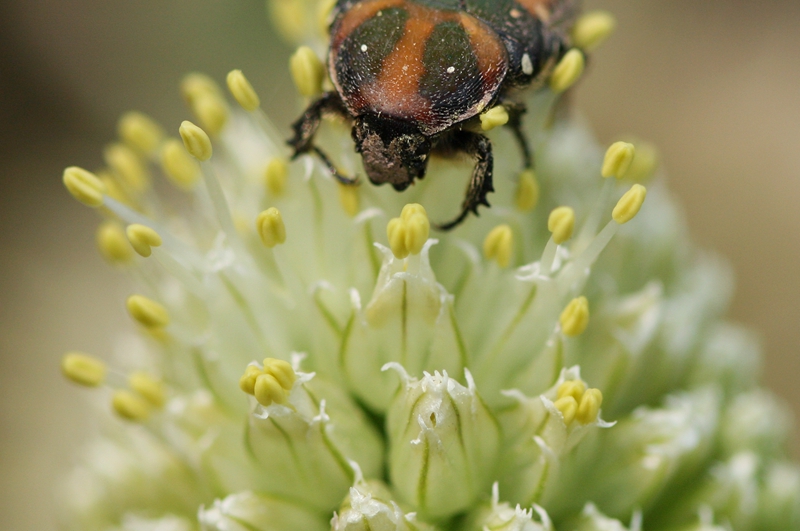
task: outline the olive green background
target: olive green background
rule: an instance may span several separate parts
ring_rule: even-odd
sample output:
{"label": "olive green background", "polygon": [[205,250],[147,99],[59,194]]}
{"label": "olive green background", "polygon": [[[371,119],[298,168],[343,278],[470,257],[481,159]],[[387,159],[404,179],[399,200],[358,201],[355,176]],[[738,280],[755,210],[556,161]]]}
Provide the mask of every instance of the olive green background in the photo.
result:
{"label": "olive green background", "polygon": [[[7,0],[0,4],[0,327],[0,527],[5,530],[54,529],[52,489],[71,461],[91,421],[90,392],[62,383],[57,362],[65,349],[84,349],[104,356],[124,332],[132,331],[122,305],[130,287],[96,255],[92,239],[98,218],[69,198],[59,180],[66,165],[100,166],[102,145],[113,137],[116,116],[133,107],[155,116],[172,132],[187,114],[175,89],[182,73],[202,69],[220,80],[231,68],[242,68],[261,94],[268,112],[284,127],[298,110],[284,64],[290,50],[278,43],[265,18],[262,1],[180,0]],[[608,8],[619,17],[618,33],[593,57],[589,75],[578,90],[577,104],[604,143],[630,133],[655,142],[661,149],[671,186],[683,204],[696,240],[731,259],[739,283],[731,317],[761,332],[766,351],[764,380],[800,413],[800,274],[800,31],[800,2],[786,1],[591,0],[587,6]]]}

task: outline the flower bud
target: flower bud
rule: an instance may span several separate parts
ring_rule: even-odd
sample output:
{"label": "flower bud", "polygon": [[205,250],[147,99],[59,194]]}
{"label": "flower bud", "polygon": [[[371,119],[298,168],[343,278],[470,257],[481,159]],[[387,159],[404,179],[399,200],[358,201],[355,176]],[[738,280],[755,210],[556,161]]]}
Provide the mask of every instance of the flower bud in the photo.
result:
{"label": "flower bud", "polygon": [[[413,255],[404,260],[397,259],[388,248],[378,247],[384,254],[384,261],[371,299],[364,310],[356,308],[358,316],[346,332],[342,360],[351,389],[363,402],[376,411],[385,411],[398,390],[399,380],[394,372],[380,372],[385,363],[401,362],[410,375],[420,375],[425,371],[441,370],[460,374],[467,358],[452,318],[452,299],[436,280],[428,259],[430,240],[419,255]],[[370,352],[371,356],[362,356],[362,352]]]}
{"label": "flower bud", "polygon": [[[499,491],[498,484],[494,483],[492,491],[491,504],[483,504],[469,514],[465,524],[460,528],[471,531],[484,531],[488,529],[495,531],[553,531],[553,526],[547,513],[544,509],[534,504],[532,509],[524,509],[518,504],[513,508],[508,502],[499,502]],[[534,512],[536,513],[539,521],[533,519]]]}
{"label": "flower bud", "polygon": [[722,450],[728,455],[747,450],[755,451],[763,455],[777,455],[785,450],[792,427],[792,418],[791,413],[784,404],[780,403],[775,396],[765,390],[756,390],[744,394],[738,395],[728,407],[723,418],[720,429]]}
{"label": "flower bud", "polygon": [[794,463],[780,461],[770,465],[765,472],[760,494],[759,511],[759,521],[763,524],[765,529],[800,529],[800,468]]}
{"label": "flower bud", "polygon": [[[383,446],[379,436],[365,418],[363,413],[351,400],[343,388],[315,378],[313,374],[299,373],[283,405],[275,399],[267,406],[255,403],[246,436],[262,480],[259,491],[266,494],[298,500],[313,510],[328,511],[337,506],[345,495],[353,480],[353,470],[348,460],[356,461],[369,477],[378,476],[382,468]],[[255,378],[254,391],[258,399],[259,379],[264,378],[263,374]],[[249,387],[249,382],[243,382],[243,387]],[[285,392],[277,383],[275,387]],[[276,378],[268,374],[276,382]]]}
{"label": "flower bud", "polygon": [[[450,516],[469,507],[480,493],[487,490],[496,473],[495,466],[500,440],[499,428],[495,419],[477,395],[471,375],[464,371],[468,386],[464,387],[445,373],[425,374],[421,380],[411,379],[405,374],[406,383],[395,399],[388,413],[387,424],[390,448],[389,459],[389,473],[394,487],[402,499],[413,504],[424,517],[437,519]],[[395,364],[394,369],[405,372]]]}
{"label": "flower bud", "polygon": [[326,521],[317,514],[306,510],[299,506],[286,501],[246,491],[215,500],[211,507],[202,507],[197,515],[202,531],[249,531],[255,529],[262,531],[325,531],[329,528]]}
{"label": "flower bud", "polygon": [[610,518],[599,511],[595,505],[591,503],[587,503],[573,525],[569,529],[576,531],[640,531],[642,518],[640,512],[635,512],[633,516],[631,524],[628,528],[618,520]]}
{"label": "flower bud", "polygon": [[404,513],[396,502],[392,501],[392,497],[387,487],[381,483],[376,481],[365,482],[357,480],[355,486],[350,488],[350,492],[340,509],[331,522],[331,531],[434,531],[433,526],[417,521],[414,513]]}

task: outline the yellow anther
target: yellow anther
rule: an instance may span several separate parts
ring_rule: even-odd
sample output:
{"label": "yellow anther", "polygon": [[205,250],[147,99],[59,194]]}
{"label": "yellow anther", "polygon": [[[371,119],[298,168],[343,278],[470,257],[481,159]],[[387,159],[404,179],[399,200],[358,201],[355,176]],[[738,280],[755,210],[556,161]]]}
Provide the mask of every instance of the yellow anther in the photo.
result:
{"label": "yellow anther", "polygon": [[556,208],[552,211],[548,219],[548,229],[552,234],[553,239],[556,244],[560,244],[565,242],[571,238],[573,233],[575,220],[574,210],[569,207],[564,206]]}
{"label": "yellow anther", "polygon": [[572,30],[572,42],[576,47],[586,51],[592,51],[605,41],[614,30],[616,26],[616,20],[609,12],[597,10],[586,13],[577,20]]}
{"label": "yellow anther", "polygon": [[216,82],[206,74],[195,72],[185,75],[181,82],[180,90],[183,97],[189,106],[193,107],[198,99],[209,95],[217,97],[222,97],[222,92]]}
{"label": "yellow anther", "polygon": [[145,372],[138,371],[133,373],[129,376],[128,383],[131,389],[140,395],[152,406],[156,408],[162,408],[166,400],[164,387],[162,382],[154,378]]}
{"label": "yellow anther", "polygon": [[118,182],[109,171],[101,170],[96,173],[96,175],[100,180],[105,188],[105,195],[110,198],[125,204],[131,205],[132,201],[130,197],[122,188]]}
{"label": "yellow anther", "polygon": [[263,361],[263,370],[264,374],[272,375],[279,383],[283,389],[287,391],[291,390],[296,380],[296,374],[290,363],[283,360],[272,358],[265,358]]}
{"label": "yellow anther", "polygon": [[525,170],[520,175],[518,179],[518,183],[515,195],[515,200],[516,206],[520,211],[527,212],[533,210],[538,203],[540,192],[540,188],[533,170]]}
{"label": "yellow anther", "polygon": [[583,53],[579,50],[573,48],[567,52],[557,65],[553,71],[549,82],[551,90],[556,93],[562,93],[574,85],[581,76],[585,67],[585,59]]}
{"label": "yellow anther", "polygon": [[568,336],[577,336],[584,332],[589,322],[589,308],[588,301],[586,297],[581,296],[572,300],[562,312],[559,319],[563,333]]}
{"label": "yellow anther", "polygon": [[97,207],[103,205],[103,196],[106,190],[102,182],[92,173],[80,167],[73,166],[65,169],[63,173],[63,183],[71,195],[80,202],[91,207]]}
{"label": "yellow anther", "polygon": [[239,385],[241,390],[250,395],[254,395],[255,391],[255,384],[256,380],[263,372],[260,368],[254,365],[248,365],[243,376],[240,378]]}
{"label": "yellow anther", "polygon": [[501,268],[507,268],[510,262],[513,248],[513,233],[511,227],[505,223],[492,229],[486,237],[483,244],[483,249],[484,255],[487,260],[495,260]]}
{"label": "yellow anther", "polygon": [[635,149],[634,145],[626,142],[616,142],[609,147],[605,155],[601,173],[604,178],[615,176],[619,179],[625,176],[630,167],[635,155]]}
{"label": "yellow anther", "polygon": [[272,158],[267,164],[265,168],[264,175],[265,184],[268,191],[271,195],[276,196],[282,195],[285,189],[288,173],[288,162],[283,158]]}
{"label": "yellow anther", "polygon": [[134,255],[131,247],[122,228],[116,222],[108,221],[101,224],[96,233],[96,242],[101,255],[107,260],[112,263],[128,263]]}
{"label": "yellow anther", "polygon": [[483,131],[489,131],[497,127],[507,124],[509,120],[509,116],[505,107],[501,105],[497,105],[480,115],[481,127]]}
{"label": "yellow anther", "polygon": [[304,32],[306,25],[306,19],[307,13],[303,2],[299,2],[296,0],[273,0],[266,3],[273,23],[272,27],[277,28],[286,40],[292,42],[299,41],[305,37]]}
{"label": "yellow anther", "polygon": [[165,327],[169,324],[170,320],[169,314],[165,307],[153,300],[140,295],[131,295],[126,302],[126,306],[130,315],[138,322],[147,328],[161,328]]}
{"label": "yellow anther", "polygon": [[589,424],[596,421],[602,404],[603,398],[601,391],[593,388],[586,391],[581,398],[575,417],[581,424]]}
{"label": "yellow anther", "polygon": [[581,380],[569,380],[562,383],[557,390],[557,399],[560,399],[566,396],[571,396],[579,403],[586,390],[586,384]]}
{"label": "yellow anther", "polygon": [[354,217],[359,212],[360,204],[358,189],[358,187],[350,185],[346,185],[339,183],[338,186],[339,201],[346,214],[350,217]]}
{"label": "yellow anther", "polygon": [[117,127],[118,134],[125,144],[143,154],[148,155],[156,151],[163,138],[164,133],[161,127],[153,120],[149,117],[139,112],[131,111],[122,115],[118,122]]}
{"label": "yellow anther", "polygon": [[196,160],[188,154],[182,141],[174,138],[170,138],[164,142],[160,156],[162,168],[165,174],[175,185],[187,190],[192,188],[197,181],[200,175],[200,168]]}
{"label": "yellow anther", "polygon": [[192,156],[201,161],[207,161],[212,155],[212,146],[208,135],[201,128],[189,121],[183,121],[179,129],[180,136],[186,149]]}
{"label": "yellow anther", "polygon": [[569,426],[575,418],[578,407],[578,403],[573,396],[568,395],[558,399],[554,403],[555,407],[560,411],[563,416],[564,423]]}
{"label": "yellow anther", "polygon": [[646,142],[636,142],[636,153],[626,175],[632,181],[641,183],[649,180],[658,168],[660,156],[658,150],[653,144]]}
{"label": "yellow anther", "polygon": [[260,100],[254,89],[241,70],[236,69],[228,73],[226,80],[229,90],[241,107],[248,111],[255,111],[260,105]]}
{"label": "yellow anther", "polygon": [[637,215],[646,197],[647,192],[645,187],[639,184],[634,184],[629,191],[624,194],[615,207],[612,212],[612,218],[619,224],[625,224]]}
{"label": "yellow anther", "polygon": [[113,394],[112,401],[112,407],[117,414],[127,420],[136,422],[146,420],[150,413],[150,408],[148,402],[143,398],[129,390],[118,390]]}
{"label": "yellow anther", "polygon": [[205,130],[212,135],[218,135],[227,123],[229,116],[229,109],[227,104],[221,96],[207,94],[196,99],[192,106],[192,110],[195,115]]}
{"label": "yellow anther", "polygon": [[106,373],[106,366],[103,361],[80,352],[68,352],[62,357],[61,368],[64,376],[75,383],[89,387],[96,387],[100,385],[104,382]]}
{"label": "yellow anther", "polygon": [[318,25],[320,29],[320,33],[325,36],[328,35],[331,22],[331,17],[332,11],[338,0],[322,0],[319,2],[318,13]]}
{"label": "yellow anther", "polygon": [[256,220],[256,229],[264,245],[269,248],[272,248],[279,244],[284,243],[286,238],[286,229],[280,211],[276,208],[272,207],[260,213]]}
{"label": "yellow anther", "polygon": [[257,377],[254,388],[254,395],[257,401],[265,407],[270,405],[274,402],[280,404],[285,403],[288,395],[287,391],[283,388],[275,377],[270,374],[262,374]]}
{"label": "yellow anther", "polygon": [[127,227],[126,232],[127,237],[133,248],[141,257],[149,257],[152,252],[152,247],[159,247],[163,243],[159,234],[153,229],[144,225],[138,224],[132,224]]}
{"label": "yellow anther", "polygon": [[290,57],[290,71],[294,82],[298,90],[303,96],[310,97],[314,96],[320,93],[322,89],[322,85],[325,75],[325,69],[324,65],[313,50],[306,46],[302,46]]}
{"label": "yellow anther", "polygon": [[407,204],[403,209],[399,218],[392,219],[387,226],[387,236],[391,250],[397,259],[404,259],[410,254],[419,254],[428,238],[430,230],[430,224],[425,208],[418,204]]}
{"label": "yellow anther", "polygon": [[108,145],[104,151],[104,159],[106,163],[128,188],[136,192],[140,192],[146,189],[149,185],[150,178],[148,172],[140,159],[132,149],[121,143]]}

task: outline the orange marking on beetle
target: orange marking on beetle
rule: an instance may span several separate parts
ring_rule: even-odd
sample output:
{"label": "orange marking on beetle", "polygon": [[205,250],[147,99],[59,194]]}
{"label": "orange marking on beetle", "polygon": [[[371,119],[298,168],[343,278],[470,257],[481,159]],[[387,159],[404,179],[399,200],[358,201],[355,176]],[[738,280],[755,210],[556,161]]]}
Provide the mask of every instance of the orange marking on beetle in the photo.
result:
{"label": "orange marking on beetle", "polygon": [[553,0],[518,0],[516,1],[530,13],[546,23],[549,21],[551,15],[551,11]]}
{"label": "orange marking on beetle", "polygon": [[469,37],[472,49],[478,62],[478,67],[483,76],[484,85],[489,87],[499,85],[507,72],[507,51],[504,45],[495,32],[473,17],[467,14],[459,13],[459,21]]}
{"label": "orange marking on beetle", "polygon": [[403,5],[407,0],[368,0],[359,3],[346,12],[344,16],[333,30],[331,45],[331,50],[338,49],[342,43],[355,29],[368,20],[378,14],[382,10]]}

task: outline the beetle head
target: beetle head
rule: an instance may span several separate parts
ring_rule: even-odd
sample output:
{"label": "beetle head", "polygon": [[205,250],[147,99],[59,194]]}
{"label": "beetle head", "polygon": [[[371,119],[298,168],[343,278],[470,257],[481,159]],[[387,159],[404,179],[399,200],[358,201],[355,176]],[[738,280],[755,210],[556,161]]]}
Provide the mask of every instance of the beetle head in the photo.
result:
{"label": "beetle head", "polygon": [[362,159],[367,175],[373,184],[389,183],[398,191],[406,189],[415,179],[424,177],[431,145],[429,139],[421,133],[417,127],[408,122],[374,114],[365,114],[355,118],[352,135],[356,145],[356,151],[362,154]]}

